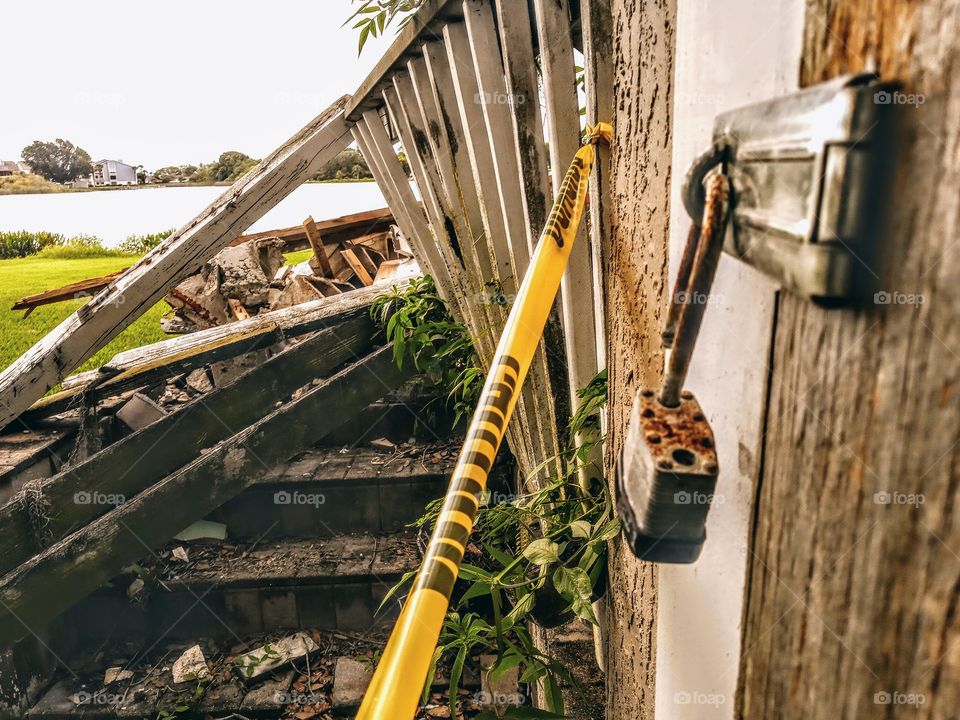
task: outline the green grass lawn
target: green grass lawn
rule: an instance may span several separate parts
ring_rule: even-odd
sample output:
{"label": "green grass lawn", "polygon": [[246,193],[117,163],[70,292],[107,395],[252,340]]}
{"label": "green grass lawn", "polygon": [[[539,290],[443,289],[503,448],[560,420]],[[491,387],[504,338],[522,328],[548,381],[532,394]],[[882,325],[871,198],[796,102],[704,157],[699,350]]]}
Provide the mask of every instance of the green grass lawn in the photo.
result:
{"label": "green grass lawn", "polygon": [[[0,366],[6,367],[84,303],[86,299],[71,300],[39,307],[27,318],[23,318],[23,311],[13,311],[9,308],[21,297],[51,289],[73,282],[110,273],[135,263],[136,257],[100,257],[77,259],[27,258],[0,260]],[[99,367],[118,352],[167,338],[160,328],[159,318],[171,309],[165,302],[161,302],[135,321],[79,368],[78,371]]]}
{"label": "green grass lawn", "polygon": [[[0,260],[0,367],[6,367],[84,303],[86,299],[72,300],[39,307],[27,318],[23,319],[23,311],[11,311],[10,307],[21,297],[51,289],[84,279],[105,275],[133,264],[137,257],[100,257],[77,259],[28,258]],[[79,368],[76,372],[101,366],[114,355],[125,350],[169,338],[160,328],[159,319],[171,309],[163,300],[135,321]],[[294,264],[310,257],[311,250],[289,253],[286,257],[288,263]]]}

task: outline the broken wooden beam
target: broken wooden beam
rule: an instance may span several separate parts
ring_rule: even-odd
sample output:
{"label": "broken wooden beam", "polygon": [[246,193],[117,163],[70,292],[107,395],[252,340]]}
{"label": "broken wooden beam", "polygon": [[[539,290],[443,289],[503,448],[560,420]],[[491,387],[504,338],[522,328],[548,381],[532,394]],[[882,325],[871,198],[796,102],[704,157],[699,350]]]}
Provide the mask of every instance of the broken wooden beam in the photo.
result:
{"label": "broken wooden beam", "polygon": [[341,249],[340,253],[356,276],[364,286],[369,286],[373,284],[373,279],[366,268],[352,248],[345,247]]}
{"label": "broken wooden beam", "polygon": [[200,457],[24,563],[0,581],[0,644],[12,643],[40,627],[120,572],[124,567],[153,551],[195,520],[200,519],[268,473],[272,466],[308,448],[336,427],[394,389],[410,376],[410,370],[399,370],[392,357],[392,347],[386,346],[355,362],[262,419],[209,449]]}
{"label": "broken wooden beam", "polygon": [[59,540],[71,529],[82,526],[112,509],[109,505],[91,501],[96,498],[131,498],[197,457],[201,452],[262,417],[265,410],[315,379],[369,351],[374,331],[371,319],[365,315],[347,320],[285,350],[265,363],[246,372],[229,385],[212,391],[100,451],[85,460],[21,493],[0,508],[0,577],[42,549],[35,536],[31,503],[41,502],[44,509],[43,539],[49,544]]}
{"label": "broken wooden beam", "polygon": [[158,301],[176,284],[197,270],[223,247],[271,209],[352,141],[342,111],[348,97],[343,97],[252,170],[238,180],[224,194],[69,317],[0,373],[0,427],[5,426]]}
{"label": "broken wooden beam", "polygon": [[323,277],[333,277],[333,273],[323,242],[320,232],[312,216],[308,216],[302,225],[307,237],[314,256],[309,263],[314,269],[317,274]]}
{"label": "broken wooden beam", "polygon": [[31,310],[39,306],[56,303],[85,296],[89,296],[108,285],[128,269],[124,268],[107,275],[77,281],[63,286],[20,298],[12,306],[11,310]]}
{"label": "broken wooden beam", "polygon": [[[389,208],[380,208],[346,215],[319,221],[315,221],[317,230],[323,236],[326,246],[334,241],[338,242],[344,239],[348,239],[358,234],[368,234],[380,231],[386,231],[394,222],[394,217]],[[283,242],[285,251],[309,248],[309,241],[303,224],[291,227],[265,231],[243,235],[231,241],[230,245],[237,245],[254,239],[277,238]]]}
{"label": "broken wooden beam", "polygon": [[387,290],[382,286],[375,288],[357,290],[334,297],[321,299],[258,315],[250,318],[119,353],[99,369],[78,376],[63,390],[38,400],[20,418],[25,423],[70,409],[86,393],[86,402],[92,402],[218,361],[268,347],[286,338],[293,337],[334,325],[352,317],[366,314],[374,300]]}

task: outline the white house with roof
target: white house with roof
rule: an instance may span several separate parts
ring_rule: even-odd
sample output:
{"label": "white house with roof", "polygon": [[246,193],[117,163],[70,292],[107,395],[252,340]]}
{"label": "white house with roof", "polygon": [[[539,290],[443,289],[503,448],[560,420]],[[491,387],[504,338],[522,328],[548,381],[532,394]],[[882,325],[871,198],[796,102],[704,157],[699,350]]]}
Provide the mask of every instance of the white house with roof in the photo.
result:
{"label": "white house with roof", "polygon": [[93,169],[90,177],[91,185],[96,186],[119,185],[137,185],[137,174],[136,167],[124,163],[120,160],[104,160],[95,161],[92,165]]}

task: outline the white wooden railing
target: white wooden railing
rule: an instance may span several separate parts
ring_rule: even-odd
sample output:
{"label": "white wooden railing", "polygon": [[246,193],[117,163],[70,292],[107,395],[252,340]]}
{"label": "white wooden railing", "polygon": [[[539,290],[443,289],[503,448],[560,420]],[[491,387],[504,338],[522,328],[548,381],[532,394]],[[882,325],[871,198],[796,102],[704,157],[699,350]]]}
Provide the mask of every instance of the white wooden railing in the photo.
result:
{"label": "white wooden railing", "polygon": [[[526,0],[427,0],[346,106],[345,116],[358,145],[425,271],[431,274],[452,311],[475,335],[481,360],[488,363],[507,312],[493,297],[512,298],[525,271],[563,174],[548,168],[565,168],[580,145],[584,124],[611,119],[611,58],[609,49],[594,48],[593,37],[609,44],[609,2],[534,0],[532,17]],[[529,471],[558,452],[566,419],[576,402],[576,392],[603,367],[602,249],[609,230],[606,187],[608,163],[604,150],[592,177],[589,224],[579,233],[562,287],[560,306],[549,325],[507,437],[523,471]],[[398,149],[406,154],[416,188],[415,194],[397,156]],[[585,91],[578,89],[578,68],[584,66]]]}

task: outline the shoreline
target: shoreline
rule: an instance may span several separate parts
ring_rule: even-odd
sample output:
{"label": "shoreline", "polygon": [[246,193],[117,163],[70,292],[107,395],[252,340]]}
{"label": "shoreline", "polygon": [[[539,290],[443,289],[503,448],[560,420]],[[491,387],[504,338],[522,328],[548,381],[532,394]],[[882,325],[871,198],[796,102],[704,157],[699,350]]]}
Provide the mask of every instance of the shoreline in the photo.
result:
{"label": "shoreline", "polygon": [[[230,187],[234,182],[223,181],[198,183],[193,182],[181,183],[154,183],[142,185],[114,186],[83,188],[71,188],[63,187],[53,190],[21,192],[0,191],[0,197],[35,195],[56,195],[70,193],[85,193],[131,191],[155,189],[211,187]],[[304,181],[303,185],[316,184],[351,184],[374,183],[374,179],[370,178],[363,179],[317,180]]]}

